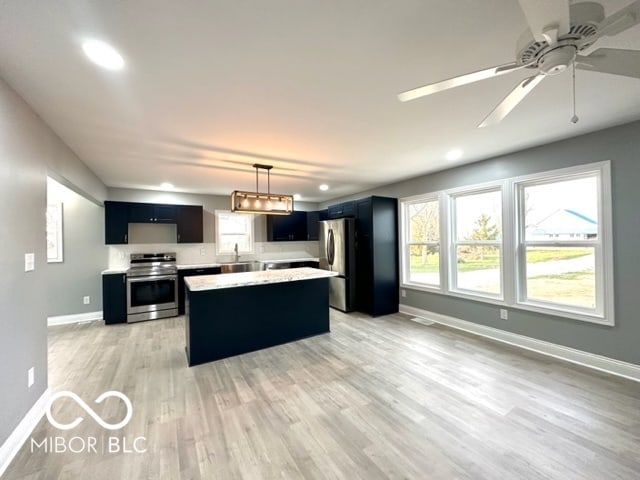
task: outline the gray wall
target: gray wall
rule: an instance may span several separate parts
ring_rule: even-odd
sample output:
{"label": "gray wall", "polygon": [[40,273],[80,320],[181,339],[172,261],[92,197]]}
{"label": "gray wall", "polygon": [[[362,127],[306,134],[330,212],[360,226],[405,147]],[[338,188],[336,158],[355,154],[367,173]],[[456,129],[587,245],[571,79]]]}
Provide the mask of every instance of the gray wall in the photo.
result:
{"label": "gray wall", "polygon": [[523,335],[640,365],[640,325],[638,287],[640,275],[640,215],[637,210],[640,205],[640,122],[632,123],[477,163],[423,176],[332,201],[327,204],[374,194],[400,198],[455,187],[610,159],[612,167],[612,195],[614,254],[615,326],[609,327],[515,309],[511,310],[508,322],[497,319],[499,307],[480,302],[407,289],[407,297],[402,300],[404,304]]}
{"label": "gray wall", "polygon": [[[63,192],[63,263],[48,263],[46,268],[47,278],[47,317],[102,311],[101,271],[106,268],[108,258],[107,249],[104,243],[104,208],[62,186]],[[83,302],[83,296],[89,296],[91,303],[87,306]]]}
{"label": "gray wall", "polygon": [[[106,198],[106,188],[78,158],[4,81],[0,78],[0,206],[0,246],[0,272],[0,366],[0,445],[4,442],[47,387],[47,302],[45,292],[47,287],[45,237],[46,173],[53,174],[67,184],[75,184],[80,191],[92,192],[94,201]],[[24,272],[24,253],[35,252],[35,271]],[[31,389],[27,389],[27,369],[35,366],[35,384]]]}

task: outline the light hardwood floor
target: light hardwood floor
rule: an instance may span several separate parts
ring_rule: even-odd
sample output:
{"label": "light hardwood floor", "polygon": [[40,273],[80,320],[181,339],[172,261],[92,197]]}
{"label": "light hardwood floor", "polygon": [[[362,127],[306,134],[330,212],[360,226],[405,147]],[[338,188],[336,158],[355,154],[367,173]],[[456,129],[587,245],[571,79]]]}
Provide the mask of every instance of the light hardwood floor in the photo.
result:
{"label": "light hardwood floor", "polygon": [[144,435],[146,453],[47,453],[26,443],[2,479],[252,479],[308,478],[367,479],[398,478],[421,479],[640,479],[640,384],[599,373],[439,326],[423,326],[400,314],[374,319],[358,314],[347,315],[332,311],[332,333],[192,368],[185,366],[184,317],[127,325],[105,326],[100,322],[49,328],[49,383],[52,391],[70,390],[78,394],[105,420],[115,424],[127,413],[122,401],[112,398],[97,406],[93,400],[106,390],[121,390],[133,401],[133,416],[129,424],[117,432],[103,429],[70,399],[60,399],[53,404],[56,420],[66,423],[81,415],[86,418],[73,431],[56,430],[44,417],[31,437],[38,441],[48,437],[81,438],[69,444],[79,450],[81,440],[94,436],[103,447],[109,435],[130,440]]}

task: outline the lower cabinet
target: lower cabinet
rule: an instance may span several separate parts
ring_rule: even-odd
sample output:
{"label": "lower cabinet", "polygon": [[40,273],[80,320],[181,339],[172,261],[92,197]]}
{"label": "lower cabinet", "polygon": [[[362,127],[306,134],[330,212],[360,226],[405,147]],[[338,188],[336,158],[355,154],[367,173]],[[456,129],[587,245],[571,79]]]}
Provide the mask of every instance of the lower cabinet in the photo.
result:
{"label": "lower cabinet", "polygon": [[102,275],[103,318],[106,324],[126,323],[127,319],[126,296],[126,276],[123,272],[116,274],[106,274]]}
{"label": "lower cabinet", "polygon": [[319,262],[315,261],[294,261],[289,264],[290,268],[300,268],[304,267],[319,268]]}
{"label": "lower cabinet", "polygon": [[204,275],[212,275],[221,273],[221,267],[202,267],[204,268],[184,269],[178,270],[178,314],[182,316],[185,312],[185,283],[184,281],[185,277]]}

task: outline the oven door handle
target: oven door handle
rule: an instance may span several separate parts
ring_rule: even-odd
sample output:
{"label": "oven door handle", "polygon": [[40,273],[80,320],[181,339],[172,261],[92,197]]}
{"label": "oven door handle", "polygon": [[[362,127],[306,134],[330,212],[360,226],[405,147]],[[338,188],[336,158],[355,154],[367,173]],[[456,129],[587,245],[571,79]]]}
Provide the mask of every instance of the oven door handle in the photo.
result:
{"label": "oven door handle", "polygon": [[127,277],[127,281],[131,283],[144,282],[146,282],[158,280],[177,280],[177,276],[175,275],[162,275],[160,276],[137,277]]}

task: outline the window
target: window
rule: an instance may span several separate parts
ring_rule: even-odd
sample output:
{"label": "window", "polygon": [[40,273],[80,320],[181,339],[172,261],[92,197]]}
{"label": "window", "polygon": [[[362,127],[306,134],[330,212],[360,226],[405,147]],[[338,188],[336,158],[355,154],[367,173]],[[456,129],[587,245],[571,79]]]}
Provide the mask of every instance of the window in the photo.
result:
{"label": "window", "polygon": [[242,254],[253,253],[254,249],[253,222],[253,214],[234,213],[227,211],[215,211],[216,238],[216,250],[218,254],[235,254],[237,244],[237,253]]}
{"label": "window", "polygon": [[526,305],[591,314],[601,317],[605,316],[604,280],[606,276],[604,265],[603,225],[601,214],[603,204],[602,185],[603,170],[597,169],[577,173],[573,175],[550,175],[517,182],[519,232],[518,251],[518,303]]}
{"label": "window", "polygon": [[502,275],[501,258],[502,230],[501,193],[500,189],[480,192],[460,194],[452,197],[452,215],[455,220],[453,223],[451,261],[451,289],[484,294],[499,297],[502,291],[501,284]]}
{"label": "window", "polygon": [[415,200],[404,204],[406,236],[408,240],[405,259],[405,282],[413,282],[438,288],[440,284],[440,252],[439,200],[435,197]]}
{"label": "window", "polygon": [[402,226],[402,286],[477,299],[493,303],[608,325],[614,325],[610,180],[609,161],[509,179],[500,182],[432,193],[401,200]]}

